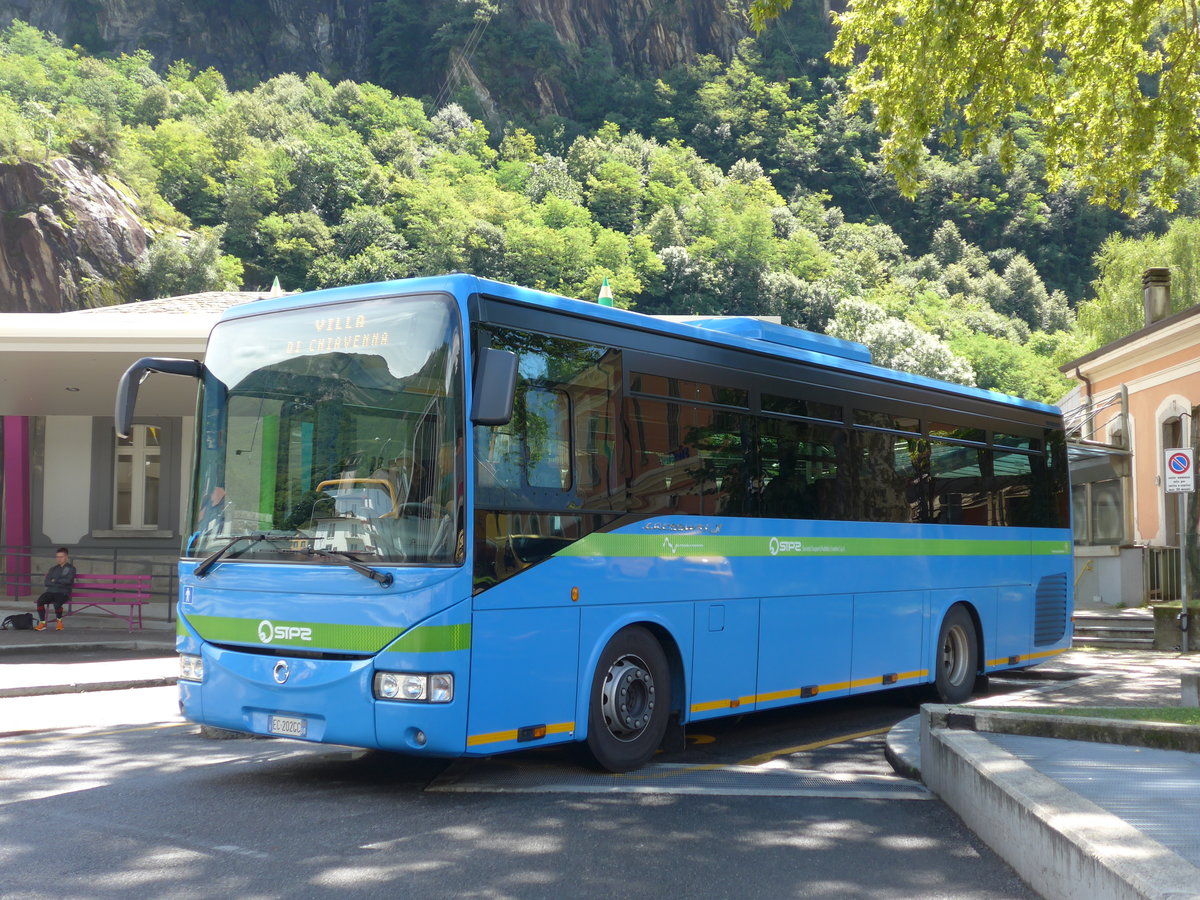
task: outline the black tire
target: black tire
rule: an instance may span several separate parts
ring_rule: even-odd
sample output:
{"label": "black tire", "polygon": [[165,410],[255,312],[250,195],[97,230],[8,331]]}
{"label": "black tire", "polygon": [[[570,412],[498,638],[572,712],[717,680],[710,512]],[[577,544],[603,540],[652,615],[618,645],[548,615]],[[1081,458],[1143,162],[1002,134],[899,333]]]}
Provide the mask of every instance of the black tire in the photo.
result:
{"label": "black tire", "polygon": [[947,613],[940,628],[936,652],[935,665],[936,669],[933,693],[937,702],[952,704],[962,703],[971,696],[976,681],[978,666],[978,644],[977,633],[973,619],[965,607],[956,604]]}
{"label": "black tire", "polygon": [[671,684],[669,667],[662,647],[652,634],[641,626],[629,626],[613,636],[602,652],[591,684],[587,741],[584,749],[589,762],[600,769],[612,772],[627,772],[641,767],[651,759],[661,744],[671,710]]}

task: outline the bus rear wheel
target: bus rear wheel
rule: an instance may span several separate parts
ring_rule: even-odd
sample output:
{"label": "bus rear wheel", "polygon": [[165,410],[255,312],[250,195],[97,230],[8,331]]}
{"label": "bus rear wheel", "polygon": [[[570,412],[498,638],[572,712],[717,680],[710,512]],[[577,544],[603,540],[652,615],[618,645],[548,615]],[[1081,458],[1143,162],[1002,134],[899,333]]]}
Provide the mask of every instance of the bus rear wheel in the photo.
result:
{"label": "bus rear wheel", "polygon": [[956,605],[948,611],[941,625],[937,647],[936,670],[933,692],[937,702],[951,704],[962,703],[970,697],[974,687],[978,669],[977,632],[971,615],[962,605]]}
{"label": "bus rear wheel", "polygon": [[650,632],[640,626],[629,626],[612,637],[601,654],[591,685],[586,755],[595,767],[612,772],[624,772],[638,769],[651,759],[663,739],[671,707],[670,671],[662,647]]}

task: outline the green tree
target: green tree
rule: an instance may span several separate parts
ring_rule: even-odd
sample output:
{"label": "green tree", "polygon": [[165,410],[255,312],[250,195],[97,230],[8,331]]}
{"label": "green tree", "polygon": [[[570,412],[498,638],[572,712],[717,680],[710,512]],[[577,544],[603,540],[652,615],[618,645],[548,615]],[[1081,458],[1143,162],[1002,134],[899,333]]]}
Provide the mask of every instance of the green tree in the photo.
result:
{"label": "green tree", "polygon": [[290,187],[288,176],[292,166],[291,159],[278,148],[267,149],[254,142],[236,159],[227,164],[228,172],[224,186],[224,215],[227,228],[226,244],[232,252],[244,258],[252,253],[255,241],[255,228],[262,217],[275,209],[282,193]]}
{"label": "green tree", "polygon": [[1018,318],[1035,328],[1040,326],[1049,301],[1049,294],[1035,268],[1023,255],[1016,255],[1004,270],[1003,280],[1008,289],[1006,305],[994,307],[999,311]]}
{"label": "green tree", "polygon": [[326,256],[317,260],[310,271],[309,278],[314,287],[330,287],[378,282],[401,278],[412,273],[407,259],[403,254],[373,245],[346,259],[335,256]]}
{"label": "green tree", "polygon": [[870,349],[874,363],[878,365],[952,382],[970,385],[974,383],[974,374],[969,364],[941,340],[906,321],[890,315],[881,307],[863,300],[848,299],[839,303],[834,317],[826,332],[833,336],[865,344]]}
{"label": "green tree", "polygon": [[630,232],[639,221],[643,194],[640,172],[636,168],[621,160],[609,160],[601,164],[594,174],[588,175],[585,185],[587,205],[599,222],[605,226]]}
{"label": "green tree", "polygon": [[[932,132],[970,152],[999,139],[1003,161],[1012,162],[1018,110],[1025,109],[1044,131],[1047,177],[1052,188],[1063,183],[1069,171],[1095,200],[1133,209],[1143,178],[1149,181],[1152,200],[1168,208],[1187,179],[1200,173],[1200,123],[1195,114],[1195,98],[1200,91],[1200,12],[1186,0],[960,0],[851,0],[845,13],[834,15],[839,31],[830,57],[835,63],[854,66],[848,80],[854,104],[870,103],[886,138],[882,148],[883,162],[909,197],[920,187],[926,140]],[[792,0],[751,0],[751,16],[757,28],[792,5]]]}
{"label": "green tree", "polygon": [[333,251],[334,241],[330,230],[315,212],[305,212],[267,215],[256,224],[255,237],[258,248],[255,261],[254,272],[265,285],[278,276],[284,289],[293,290],[310,286],[308,274],[315,261]]}
{"label": "green tree", "polygon": [[1102,346],[1140,329],[1144,324],[1144,309],[1141,279],[1146,267],[1170,267],[1172,277],[1171,294],[1172,313],[1200,303],[1200,219],[1177,219],[1164,236],[1138,239],[1113,236],[1102,247],[1098,257],[1100,275],[1094,285],[1095,297],[1081,304],[1077,310],[1078,326],[1090,348]]}
{"label": "green tree", "polygon": [[357,133],[343,124],[316,124],[291,136],[282,146],[293,163],[289,175],[290,187],[282,200],[289,209],[297,211],[315,208],[328,220],[338,221],[346,209],[365,203],[377,203],[383,198],[385,178],[374,158]]}
{"label": "green tree", "polygon": [[952,350],[970,362],[978,387],[1048,403],[1057,403],[1075,382],[1060,373],[1052,360],[1038,353],[1034,348],[985,334],[973,334],[951,341]]}
{"label": "green tree", "polygon": [[219,173],[220,161],[213,145],[205,131],[190,119],[167,119],[151,129],[143,129],[136,132],[137,142],[150,156],[158,172],[157,188],[162,197],[192,218],[211,224],[220,221],[221,198],[222,190],[216,177]]}
{"label": "green tree", "polygon": [[151,299],[218,290],[239,290],[244,270],[239,259],[223,255],[220,247],[224,226],[212,228],[201,228],[197,233],[186,238],[167,236],[160,238],[152,244],[145,260],[138,269],[138,288],[141,299]]}

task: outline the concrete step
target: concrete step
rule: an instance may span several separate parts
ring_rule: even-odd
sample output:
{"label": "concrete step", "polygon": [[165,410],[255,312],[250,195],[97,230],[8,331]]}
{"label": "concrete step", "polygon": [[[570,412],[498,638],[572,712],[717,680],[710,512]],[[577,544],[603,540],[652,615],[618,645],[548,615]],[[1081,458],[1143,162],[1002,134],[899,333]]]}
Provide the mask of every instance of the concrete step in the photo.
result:
{"label": "concrete step", "polygon": [[1075,628],[1074,637],[1086,637],[1104,641],[1121,641],[1126,640],[1143,641],[1154,641],[1154,629],[1150,628]]}
{"label": "concrete step", "polygon": [[1152,610],[1144,608],[1134,608],[1130,609],[1076,609],[1073,615],[1076,622],[1089,622],[1095,620],[1114,620],[1134,622],[1153,622],[1154,615]]}
{"label": "concrete step", "polygon": [[1077,633],[1073,636],[1072,647],[1090,647],[1097,648],[1135,650],[1140,649],[1149,650],[1153,649],[1154,640],[1152,635],[1147,637],[1103,637],[1084,635]]}
{"label": "concrete step", "polygon": [[1154,639],[1154,624],[1153,613],[1146,609],[1123,610],[1076,610],[1073,620],[1073,647],[1092,647],[1112,649],[1153,649]]}

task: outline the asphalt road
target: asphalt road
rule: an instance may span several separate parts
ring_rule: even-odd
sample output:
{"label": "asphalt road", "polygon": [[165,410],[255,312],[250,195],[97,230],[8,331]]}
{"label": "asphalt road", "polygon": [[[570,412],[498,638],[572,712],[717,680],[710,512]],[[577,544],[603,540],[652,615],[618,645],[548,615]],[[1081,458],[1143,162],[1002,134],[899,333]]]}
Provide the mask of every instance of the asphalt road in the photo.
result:
{"label": "asphalt road", "polygon": [[[176,717],[174,688],[0,700],[0,732],[24,722],[28,733],[0,740],[0,898],[213,897],[641,897],[1020,898],[1036,896],[939,802],[894,779],[882,757],[883,729],[913,709],[893,699],[824,702],[804,710],[753,715],[693,729],[687,751],[659,759],[654,768],[675,767],[669,788],[648,787],[641,777],[597,783],[560,750],[452,766],[383,754],[275,740],[211,740]],[[762,771],[819,783],[802,795],[773,796],[760,788]],[[583,779],[581,789],[505,788],[505,776]],[[694,779],[731,764],[737,773],[715,790]],[[905,799],[871,799],[870,785],[895,781]]]}

